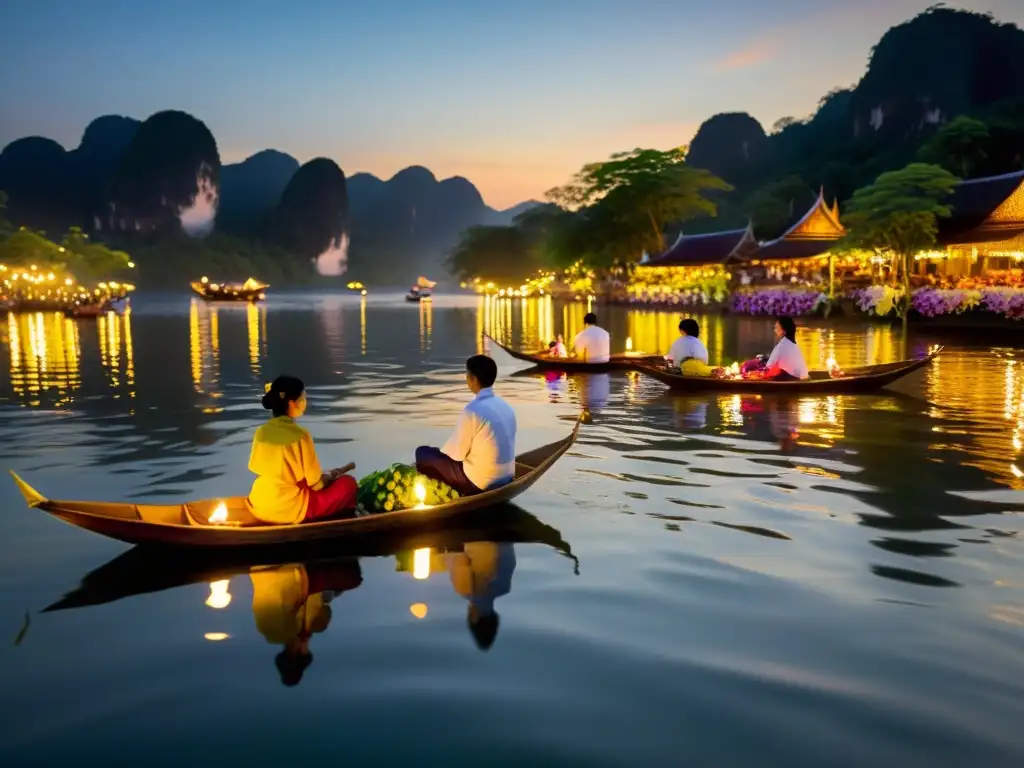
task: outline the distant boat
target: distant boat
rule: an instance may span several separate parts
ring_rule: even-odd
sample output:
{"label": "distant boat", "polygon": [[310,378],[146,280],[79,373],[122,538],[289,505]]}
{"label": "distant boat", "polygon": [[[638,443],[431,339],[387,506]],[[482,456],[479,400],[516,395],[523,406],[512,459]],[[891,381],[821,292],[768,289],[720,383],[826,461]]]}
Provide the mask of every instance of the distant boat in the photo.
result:
{"label": "distant boat", "polygon": [[436,285],[436,281],[431,281],[423,276],[419,276],[416,284],[411,287],[409,292],[406,297],[406,301],[419,302],[425,300],[431,300],[432,296],[432,290]]}
{"label": "distant boat", "polygon": [[207,277],[202,277],[200,281],[195,281],[191,283],[192,290],[207,301],[258,301],[265,299],[265,292],[270,286],[250,277],[243,283],[214,283],[209,281]]}

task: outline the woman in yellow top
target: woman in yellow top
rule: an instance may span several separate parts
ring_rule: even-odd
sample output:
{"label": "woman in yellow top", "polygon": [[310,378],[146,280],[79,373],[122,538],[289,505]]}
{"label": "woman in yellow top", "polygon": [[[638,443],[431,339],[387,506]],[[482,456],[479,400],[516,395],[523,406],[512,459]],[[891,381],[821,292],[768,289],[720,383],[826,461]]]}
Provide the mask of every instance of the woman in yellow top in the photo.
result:
{"label": "woman in yellow top", "polygon": [[334,472],[323,474],[310,433],[294,422],[307,410],[303,381],[293,377],[281,376],[274,381],[263,397],[263,408],[273,411],[273,418],[257,429],[253,441],[248,469],[257,475],[248,499],[253,516],[267,523],[282,525],[321,520],[355,508],[358,485],[352,476]]}

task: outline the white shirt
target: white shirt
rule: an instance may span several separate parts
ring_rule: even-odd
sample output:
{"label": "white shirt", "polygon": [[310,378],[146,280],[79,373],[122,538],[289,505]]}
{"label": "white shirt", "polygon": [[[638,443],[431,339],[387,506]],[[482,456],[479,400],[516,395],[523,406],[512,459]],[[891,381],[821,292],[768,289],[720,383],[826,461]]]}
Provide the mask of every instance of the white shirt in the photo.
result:
{"label": "white shirt", "polygon": [[578,356],[587,362],[596,363],[605,363],[609,361],[610,355],[610,336],[608,332],[599,326],[590,325],[586,327],[576,336],[573,344]]}
{"label": "white shirt", "polygon": [[567,351],[565,345],[561,342],[556,342],[555,346],[549,350],[552,356],[560,358],[567,358]]}
{"label": "white shirt", "polygon": [[673,342],[673,343],[667,356],[672,360],[674,366],[678,367],[687,358],[694,358],[705,364],[708,364],[708,353],[706,348],[699,338],[687,335],[682,335]]}
{"label": "white shirt", "polygon": [[492,388],[483,388],[463,410],[453,435],[440,450],[453,460],[463,462],[463,469],[467,477],[477,488],[484,490],[504,484],[515,477],[515,448],[516,418],[513,409],[503,400],[495,395]]}
{"label": "white shirt", "polygon": [[802,353],[798,345],[791,341],[787,337],[783,337],[774,348],[766,364],[769,367],[777,366],[794,377],[801,379],[809,379],[809,372]]}

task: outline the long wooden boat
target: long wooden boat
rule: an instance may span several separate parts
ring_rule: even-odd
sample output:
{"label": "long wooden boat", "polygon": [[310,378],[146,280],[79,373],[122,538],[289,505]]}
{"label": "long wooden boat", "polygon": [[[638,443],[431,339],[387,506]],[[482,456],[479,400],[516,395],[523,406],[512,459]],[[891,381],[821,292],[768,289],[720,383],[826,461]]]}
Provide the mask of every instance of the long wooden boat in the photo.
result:
{"label": "long wooden boat", "polygon": [[191,584],[217,581],[248,573],[254,569],[299,563],[310,569],[322,568],[333,569],[348,562],[356,564],[359,558],[392,556],[399,553],[428,547],[438,552],[456,551],[469,542],[488,541],[498,543],[533,543],[547,545],[572,561],[578,574],[578,561],[560,532],[514,504],[504,504],[489,510],[487,515],[467,525],[448,527],[441,531],[399,535],[389,533],[307,546],[297,550],[284,547],[261,550],[249,548],[225,550],[162,548],[136,546],[83,576],[78,586],[43,611],[56,611],[103,604],[138,595],[154,593]]}
{"label": "long wooden boat", "polygon": [[199,281],[194,281],[189,284],[194,292],[207,301],[220,301],[253,302],[265,299],[265,291],[271,286],[249,277],[244,283],[214,283],[204,278]]}
{"label": "long wooden boat", "polygon": [[619,353],[611,355],[608,363],[593,363],[571,358],[551,357],[546,349],[527,353],[514,350],[502,344],[489,335],[484,333],[485,339],[516,359],[531,363],[534,367],[533,370],[552,370],[570,373],[599,373],[632,369],[639,364],[651,364],[663,361],[663,356],[628,353]]}
{"label": "long wooden boat", "polygon": [[930,364],[942,352],[942,347],[938,347],[922,358],[869,366],[864,366],[846,370],[842,376],[833,378],[828,371],[810,371],[810,379],[791,381],[755,380],[691,376],[685,376],[662,367],[647,365],[635,365],[634,369],[660,381],[675,390],[689,392],[718,392],[762,394],[767,393],[796,395],[820,393],[834,394],[857,393],[881,389]]}
{"label": "long wooden boat", "polygon": [[[571,435],[561,440],[517,456],[515,479],[505,486],[423,509],[402,510],[359,517],[289,525],[268,525],[254,518],[248,510],[245,497],[203,500],[171,505],[48,500],[12,471],[13,476],[29,507],[40,509],[72,525],[132,544],[157,544],[193,547],[252,547],[307,543],[372,533],[423,528],[511,500],[530,488],[574,443],[580,426],[578,421]],[[210,523],[210,518],[222,504],[226,506],[227,520],[222,523]]]}

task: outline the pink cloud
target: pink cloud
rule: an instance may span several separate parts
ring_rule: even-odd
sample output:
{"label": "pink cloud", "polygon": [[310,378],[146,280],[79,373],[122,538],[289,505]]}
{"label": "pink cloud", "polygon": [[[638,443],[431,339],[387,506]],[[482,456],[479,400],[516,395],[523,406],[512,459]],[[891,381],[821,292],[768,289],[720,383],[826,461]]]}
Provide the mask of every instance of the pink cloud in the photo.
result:
{"label": "pink cloud", "polygon": [[752,42],[744,48],[735,51],[712,63],[711,70],[715,72],[732,72],[752,67],[774,59],[778,51],[779,46],[777,42],[773,40],[760,39]]}

